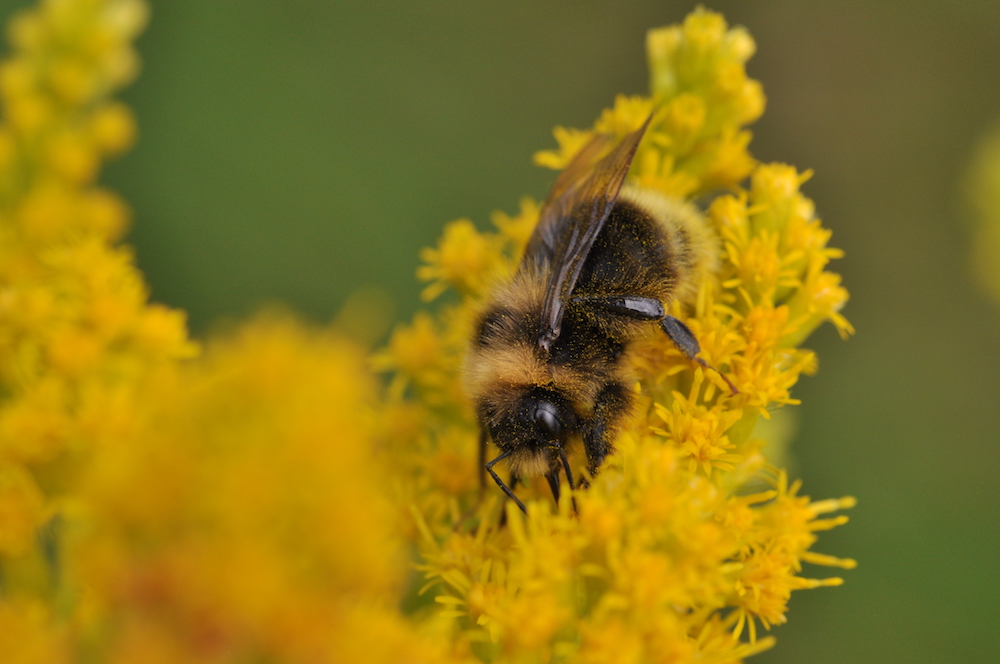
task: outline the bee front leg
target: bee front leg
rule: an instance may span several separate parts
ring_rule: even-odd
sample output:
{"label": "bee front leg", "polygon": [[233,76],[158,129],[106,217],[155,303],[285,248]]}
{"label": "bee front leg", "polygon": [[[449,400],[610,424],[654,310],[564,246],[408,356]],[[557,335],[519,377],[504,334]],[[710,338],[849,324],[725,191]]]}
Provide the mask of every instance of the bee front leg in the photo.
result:
{"label": "bee front leg", "polygon": [[[484,465],[485,469],[492,477],[498,486],[504,491],[506,495],[514,501],[523,513],[527,514],[526,508],[513,492],[511,488],[507,486],[492,468],[498,462],[510,456],[513,450],[508,450]],[[512,484],[516,483],[516,479],[512,479]]]}
{"label": "bee front leg", "polygon": [[605,457],[612,451],[612,438],[615,431],[630,409],[632,401],[631,394],[624,385],[617,383],[609,383],[599,394],[595,403],[592,424],[584,434],[583,440],[588,460],[588,471],[592,477],[596,475]]}

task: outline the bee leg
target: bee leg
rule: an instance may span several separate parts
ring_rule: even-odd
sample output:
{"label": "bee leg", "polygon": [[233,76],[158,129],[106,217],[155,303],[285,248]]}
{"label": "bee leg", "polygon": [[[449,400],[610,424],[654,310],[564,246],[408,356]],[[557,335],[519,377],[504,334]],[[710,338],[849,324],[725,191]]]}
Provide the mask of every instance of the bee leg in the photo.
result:
{"label": "bee leg", "polygon": [[614,315],[618,315],[637,320],[654,321],[661,320],[665,314],[662,303],[658,299],[636,296],[619,295],[613,296],[581,295],[571,298],[571,303],[584,306],[594,307]]}
{"label": "bee leg", "polygon": [[[574,481],[571,468],[564,450],[561,446],[559,452],[561,464],[567,478],[567,482],[571,491],[575,489]],[[575,496],[571,497],[574,514],[578,514],[578,510]],[[558,470],[555,471],[557,474]]]}
{"label": "bee leg", "polygon": [[[513,450],[509,450],[484,465],[484,466],[498,486],[502,489],[507,496],[513,500],[523,513],[527,514],[526,506],[516,497],[511,488],[508,487],[492,468],[496,463],[510,456]],[[512,478],[512,484],[517,481]]]}
{"label": "bee leg", "polygon": [[695,360],[697,355],[700,351],[700,345],[694,335],[686,325],[678,319],[672,316],[665,315],[660,322],[661,327],[677,348],[690,360]]}
{"label": "bee leg", "polygon": [[[559,457],[545,476],[548,482],[555,501],[558,505],[560,499],[561,491],[559,474],[561,469],[565,472],[567,477],[567,482],[571,490],[575,488],[571,469],[564,450],[560,446],[559,451]],[[578,511],[575,497],[572,497],[572,504],[575,515]]]}
{"label": "bee leg", "polygon": [[555,502],[558,504],[560,496],[560,488],[559,467],[555,465],[545,476],[552,492]]}
{"label": "bee leg", "polygon": [[560,446],[559,453],[561,463],[567,478],[567,481],[571,490],[575,489],[573,475],[566,455],[564,449]]}
{"label": "bee leg", "polygon": [[740,393],[726,375],[697,356],[700,351],[700,345],[694,335],[686,325],[678,319],[665,313],[661,302],[653,298],[623,295],[609,296],[596,296],[581,295],[571,298],[571,302],[578,305],[596,307],[608,313],[638,320],[658,320],[662,329],[677,347],[688,359],[696,362],[706,368],[716,372],[726,383],[734,395]]}
{"label": "bee leg", "polygon": [[737,389],[725,374],[696,356],[700,351],[700,345],[694,335],[686,325],[678,319],[667,314],[660,322],[661,327],[674,344],[688,359],[696,362],[702,366],[719,374],[729,387],[734,395],[739,394]]}
{"label": "bee leg", "polygon": [[[511,491],[515,491],[521,479],[512,469],[510,475],[510,480],[508,485]],[[507,514],[505,510],[501,512],[499,523],[499,527],[505,527],[507,523]]]}
{"label": "bee leg", "polygon": [[611,439],[615,429],[619,423],[628,412],[631,402],[630,393],[624,385],[617,383],[609,383],[599,394],[595,402],[592,424],[583,436],[584,445],[588,460],[588,471],[592,477],[596,475],[605,458],[612,448]]}

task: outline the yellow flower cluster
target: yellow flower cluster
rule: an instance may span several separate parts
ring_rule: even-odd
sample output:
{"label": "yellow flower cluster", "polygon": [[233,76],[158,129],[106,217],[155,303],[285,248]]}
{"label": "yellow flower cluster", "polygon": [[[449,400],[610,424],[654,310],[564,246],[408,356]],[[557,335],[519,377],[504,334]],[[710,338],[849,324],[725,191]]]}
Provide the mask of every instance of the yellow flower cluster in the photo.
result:
{"label": "yellow flower cluster", "polygon": [[750,174],[755,162],[746,150],[752,135],[742,127],[758,119],[764,111],[765,101],[761,85],[746,76],[744,64],[755,52],[755,44],[745,29],[739,27],[729,30],[722,15],[698,9],[687,17],[683,25],[651,30],[647,36],[647,50],[651,81],[651,98],[618,96],[613,108],[605,111],[591,130],[578,130],[559,127],[554,131],[560,150],[539,152],[535,157],[536,164],[558,169],[564,168],[581,147],[597,133],[621,138],[641,125],[653,108],[657,108],[658,121],[649,129],[633,172],[638,183],[678,197],[735,186]]}
{"label": "yellow flower cluster", "polygon": [[733,395],[719,376],[689,361],[664,335],[651,335],[632,350],[641,407],[616,442],[616,450],[587,490],[575,492],[576,514],[568,496],[554,509],[543,481],[518,488],[529,509],[524,517],[491,485],[482,490],[471,478],[477,474],[477,427],[459,387],[462,361],[473,320],[493,281],[510,276],[540,212],[537,204],[523,200],[518,216],[495,215],[496,233],[478,233],[466,219],[449,224],[437,249],[425,252],[419,277],[434,282],[425,293],[431,298],[451,287],[459,298],[399,329],[375,360],[376,368],[393,372],[383,436],[395,467],[397,500],[410,503],[427,584],[418,607],[453,620],[454,638],[486,662],[564,662],[737,661],[771,646],[773,638],[758,638],[757,627],[783,623],[791,590],[841,584],[841,578],[812,579],[801,576],[803,562],[851,569],[855,562],[811,552],[817,532],[845,522],[847,517],[823,518],[824,514],[853,505],[852,498],[812,502],[764,457],[760,420],[777,407],[798,403],[790,394],[800,375],[817,369],[813,352],[797,348],[818,325],[829,319],[845,336],[853,330],[839,312],[848,298],[836,275],[824,269],[839,252],[826,246],[830,236],[799,187],[809,177],[784,164],[758,164],[747,151],[750,135],[743,127],[761,114],[765,102],[758,82],[747,79],[743,65],[754,51],[753,41],[742,28],[730,29],[720,15],[698,9],[680,26],[650,31],[648,43],[653,96],[620,99],[588,130],[556,129],[559,150],[538,153],[537,163],[561,169],[597,132],[622,137],[656,111],[629,173],[633,183],[679,198],[723,189],[707,210],[706,222],[719,238],[720,267],[700,284],[694,308],[672,307],[700,340],[704,360],[726,373],[740,391]]}
{"label": "yellow flower cluster", "polygon": [[680,26],[649,33],[652,98],[621,98],[588,130],[557,130],[558,150],[538,154],[538,162],[559,168],[596,132],[624,135],[657,111],[630,173],[634,183],[682,198],[721,190],[705,216],[719,240],[720,265],[701,282],[693,309],[672,305],[701,341],[704,359],[726,373],[740,390],[733,395],[718,376],[687,361],[667,339],[652,335],[633,348],[639,407],[592,486],[553,505],[542,481],[517,488],[529,507],[525,516],[482,480],[476,425],[459,378],[473,320],[491,284],[510,275],[539,218],[539,204],[525,198],[517,215],[495,214],[496,233],[481,233],[466,219],[449,224],[438,247],[422,253],[427,300],[452,290],[458,297],[398,330],[371,363],[392,376],[381,398],[360,349],[329,332],[309,331],[286,316],[266,316],[210,344],[198,360],[181,314],[153,304],[127,250],[116,244],[129,220],[125,203],[95,184],[101,162],[128,147],[135,132],[130,112],[109,96],[138,71],[131,42],[147,19],[141,0],[46,0],[9,24],[15,53],[0,66],[0,652],[5,662],[568,662],[736,662],[773,644],[756,629],[784,621],[791,590],[841,583],[802,575],[803,563],[849,568],[854,562],[814,553],[816,533],[847,520],[825,515],[853,504],[851,498],[812,502],[765,457],[761,418],[794,401],[789,390],[817,362],[798,345],[826,319],[848,334],[851,327],[838,312],[848,296],[826,264],[838,255],[799,187],[807,176],[788,166],[757,164],[749,154],[747,125],[763,112],[763,94],[743,69],[755,46],[744,30],[728,28],[721,16],[698,9]]}
{"label": "yellow flower cluster", "polygon": [[270,317],[256,321],[237,334],[209,345],[204,360],[165,377],[145,390],[135,432],[96,458],[82,480],[78,498],[87,506],[86,530],[71,543],[72,578],[89,592],[86,615],[79,618],[77,646],[103,653],[102,661],[323,662],[450,662],[448,642],[423,636],[396,608],[408,575],[407,553],[396,522],[400,515],[382,491],[372,445],[374,382],[364,366],[364,352],[329,334],[307,332],[291,320]]}
{"label": "yellow flower cluster", "polygon": [[409,575],[408,553],[399,522],[401,514],[388,499],[381,483],[388,474],[377,463],[372,442],[375,419],[374,383],[361,350],[329,333],[309,332],[290,318],[266,316],[211,344],[200,361],[162,371],[136,392],[132,410],[119,416],[130,424],[104,443],[80,472],[72,507],[61,510],[61,585],[54,597],[14,597],[0,603],[0,651],[14,663],[76,661],[82,654],[103,662],[366,662],[442,664],[465,661],[455,653],[439,617],[419,621],[402,614],[397,607]]}
{"label": "yellow flower cluster", "polygon": [[434,637],[441,624],[407,618],[397,606],[412,573],[398,510],[387,500],[386,477],[373,454],[375,390],[364,351],[328,333],[309,332],[286,317],[265,317],[210,345],[202,358],[188,339],[183,314],[152,303],[129,250],[116,244],[127,226],[129,210],[116,195],[95,185],[100,163],[131,145],[136,130],[129,110],[109,96],[137,73],[132,41],[145,23],[147,8],[141,0],[47,0],[14,18],[8,29],[16,51],[0,65],[0,503],[0,659],[6,664],[58,664],[62,662],[448,662],[461,661],[446,638]]}
{"label": "yellow flower cluster", "polygon": [[77,467],[105,438],[116,435],[132,405],[132,390],[164,364],[197,351],[187,338],[183,314],[147,302],[147,290],[128,250],[112,245],[125,231],[130,213],[118,196],[94,184],[102,160],[130,146],[136,129],[129,110],[108,96],[134,77],[138,61],[130,42],[145,24],[146,6],[137,0],[93,1],[51,1],[13,18],[8,31],[15,50],[0,66],[0,99],[4,111],[0,127],[0,506],[0,562],[7,572],[35,554],[35,532],[58,512],[61,502],[73,488]]}
{"label": "yellow flower cluster", "polygon": [[995,127],[981,139],[967,176],[965,184],[967,197],[973,211],[972,256],[972,266],[975,277],[995,302],[1000,303],[1000,240],[1000,127]]}

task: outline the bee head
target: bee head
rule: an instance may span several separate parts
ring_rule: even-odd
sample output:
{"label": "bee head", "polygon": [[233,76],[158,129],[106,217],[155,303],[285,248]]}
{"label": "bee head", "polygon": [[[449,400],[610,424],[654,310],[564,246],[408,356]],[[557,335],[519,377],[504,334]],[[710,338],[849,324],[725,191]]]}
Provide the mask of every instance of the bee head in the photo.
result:
{"label": "bee head", "polygon": [[557,450],[565,445],[567,434],[575,429],[577,425],[576,416],[569,402],[556,392],[537,388],[525,393],[513,408],[505,409],[503,413],[482,412],[483,420],[488,423],[490,433],[496,445],[504,450],[516,450],[526,452],[531,452],[540,457],[549,457],[548,452]]}

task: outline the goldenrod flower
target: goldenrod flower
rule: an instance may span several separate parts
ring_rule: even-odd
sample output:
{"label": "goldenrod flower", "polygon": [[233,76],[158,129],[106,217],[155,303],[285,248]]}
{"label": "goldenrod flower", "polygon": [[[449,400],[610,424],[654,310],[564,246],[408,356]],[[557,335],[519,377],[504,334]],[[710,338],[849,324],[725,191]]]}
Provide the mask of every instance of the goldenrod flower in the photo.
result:
{"label": "goldenrod flower", "polygon": [[210,346],[203,361],[160,379],[143,394],[139,430],[97,454],[84,477],[79,496],[90,512],[84,523],[91,532],[74,543],[72,576],[95,597],[86,642],[113,661],[131,662],[156,652],[178,661],[316,661],[427,662],[450,661],[448,644],[427,639],[395,608],[409,572],[396,510],[383,492],[370,438],[375,419],[372,380],[364,368],[364,353],[332,335],[308,332],[290,319],[265,318]]}
{"label": "goldenrod flower", "polygon": [[737,661],[773,645],[757,631],[785,620],[790,591],[840,583],[840,578],[811,579],[801,575],[802,562],[849,568],[855,563],[811,552],[816,532],[847,520],[818,518],[827,512],[852,506],[853,499],[812,502],[762,455],[766,443],[755,424],[776,408],[799,403],[790,392],[801,374],[816,371],[815,354],[797,346],[826,319],[847,336],[853,329],[839,312],[848,298],[836,275],[825,268],[839,254],[800,187],[812,175],[783,164],[758,164],[747,151],[751,134],[744,128],[764,111],[761,84],[747,78],[743,65],[755,49],[745,29],[729,29],[720,15],[698,9],[680,26],[651,31],[647,43],[652,81],[650,97],[619,97],[590,130],[556,128],[557,149],[536,154],[538,164],[562,169],[596,133],[625,136],[657,109],[629,174],[636,183],[679,198],[722,189],[707,211],[707,222],[718,235],[721,263],[700,285],[692,311],[674,307],[699,339],[705,360],[725,371],[740,390],[734,396],[718,375],[689,362],[664,335],[651,335],[632,350],[641,406],[590,488],[575,493],[576,514],[567,495],[554,510],[546,488],[536,483],[518,490],[529,498],[526,517],[488,486],[485,497],[465,482],[442,482],[432,460],[447,460],[449,471],[475,467],[477,429],[463,395],[448,388],[457,384],[472,320],[491,286],[483,276],[503,279],[511,274],[539,209],[529,201],[516,219],[494,216],[501,233],[478,233],[466,219],[447,228],[439,250],[423,254],[429,264],[419,272],[437,295],[450,284],[460,299],[397,330],[376,365],[396,372],[388,397],[395,417],[419,418],[420,428],[386,440],[396,463],[398,499],[410,502],[425,573],[438,615],[454,621],[455,637],[485,661]]}
{"label": "goldenrod flower", "polygon": [[[147,291],[128,251],[116,244],[128,223],[127,205],[95,184],[102,160],[127,148],[136,133],[130,112],[109,96],[138,71],[131,42],[146,20],[141,0],[48,0],[10,23],[15,53],[0,68],[0,550],[5,592],[0,601],[0,652],[15,662],[107,661],[568,662],[737,662],[774,644],[757,630],[785,621],[790,591],[842,582],[803,576],[802,562],[850,569],[855,563],[811,551],[817,532],[847,521],[826,514],[853,505],[853,499],[812,501],[764,456],[767,431],[757,420],[796,402],[790,392],[801,374],[816,371],[815,356],[797,346],[825,319],[851,333],[840,311],[848,295],[826,265],[839,255],[800,188],[808,177],[790,166],[758,164],[750,155],[748,125],[764,111],[762,88],[744,73],[754,42],[714,13],[698,9],[680,26],[650,32],[651,97],[621,97],[587,130],[556,129],[557,150],[538,153],[536,161],[560,169],[594,133],[626,134],[659,108],[630,176],[637,183],[683,199],[720,189],[705,218],[719,242],[720,265],[705,273],[690,311],[673,304],[700,340],[705,360],[725,371],[740,390],[734,395],[716,374],[691,363],[662,335],[643,340],[633,351],[639,407],[592,485],[553,505],[540,483],[519,487],[529,507],[527,516],[479,486],[478,431],[459,379],[473,320],[491,283],[510,276],[539,216],[539,204],[525,198],[517,215],[495,214],[497,232],[481,233],[467,219],[449,224],[439,245],[422,253],[426,300],[452,289],[458,296],[400,328],[369,363],[393,376],[380,398],[362,351],[333,333],[310,330],[286,316],[267,315],[212,343],[198,359],[180,313],[147,302]],[[411,590],[414,564],[427,583]]]}
{"label": "goldenrod flower", "polygon": [[0,485],[5,497],[0,529],[0,556],[18,558],[34,551],[34,532],[55,514],[75,482],[77,466],[103,439],[130,425],[134,389],[166,363],[195,354],[196,347],[187,339],[183,314],[147,302],[147,290],[128,250],[114,244],[128,225],[129,208],[114,194],[93,184],[103,159],[130,146],[136,129],[130,111],[108,96],[135,76],[138,61],[130,42],[145,24],[146,6],[137,0],[49,1],[12,19],[9,31],[15,50],[0,66],[0,99],[3,105],[0,141],[0,415]]}
{"label": "goldenrod flower", "polygon": [[729,30],[721,14],[698,9],[686,18],[684,24],[650,31],[647,36],[647,52],[651,81],[651,98],[618,96],[613,108],[605,111],[590,131],[556,129],[555,136],[560,146],[559,151],[541,151],[534,157],[537,164],[556,168],[564,168],[576,152],[598,132],[621,138],[641,125],[655,105],[659,105],[658,120],[648,131],[641,154],[637,155],[633,170],[639,184],[679,197],[736,185],[750,174],[754,163],[747,150],[751,133],[741,128],[755,120],[763,113],[765,101],[760,83],[746,77],[744,65],[757,48],[750,36],[742,27]]}
{"label": "goldenrod flower", "polygon": [[136,131],[131,112],[108,97],[136,74],[138,61],[130,43],[144,25],[147,7],[139,0],[50,0],[14,18],[9,29],[16,52],[0,66],[0,455],[0,657],[5,663],[235,661],[460,662],[460,657],[435,621],[404,616],[397,607],[411,571],[398,510],[386,497],[386,477],[373,453],[376,422],[373,384],[363,351],[329,333],[310,332],[286,317],[265,317],[211,346],[202,360],[191,362],[198,349],[187,337],[183,314],[148,302],[148,291],[128,249],[116,244],[128,225],[129,209],[116,195],[94,185],[102,160],[129,147]]}
{"label": "goldenrod flower", "polygon": [[438,249],[425,248],[421,253],[421,259],[427,263],[418,269],[417,275],[421,280],[434,282],[421,293],[424,300],[431,301],[451,286],[461,293],[475,292],[482,289],[489,280],[491,268],[497,261],[502,244],[495,238],[488,238],[478,233],[470,220],[460,219],[447,225]]}

